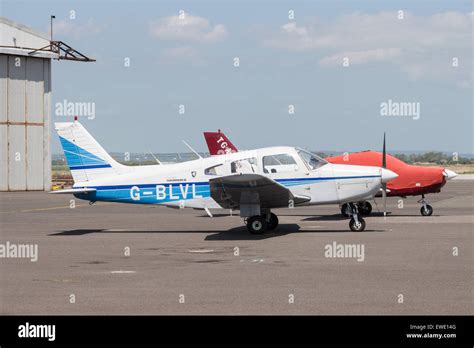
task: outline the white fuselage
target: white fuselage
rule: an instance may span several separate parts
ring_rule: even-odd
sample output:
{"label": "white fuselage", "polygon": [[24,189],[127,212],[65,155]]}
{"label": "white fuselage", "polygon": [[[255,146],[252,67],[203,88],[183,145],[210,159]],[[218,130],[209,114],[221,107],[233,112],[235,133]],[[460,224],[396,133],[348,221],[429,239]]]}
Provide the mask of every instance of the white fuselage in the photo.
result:
{"label": "white fuselage", "polygon": [[[309,197],[307,205],[340,204],[373,198],[381,186],[382,168],[376,167],[333,164],[326,163],[313,170],[293,147],[270,147],[205,158],[174,164],[131,167],[128,172],[113,176],[75,184],[74,188],[95,188],[97,192],[84,194],[80,193],[75,195],[79,198],[94,201],[108,201],[144,204],[157,204],[174,207],[209,208],[222,208],[210,196],[209,179],[241,173],[254,173],[266,176],[286,187],[295,195]],[[292,163],[280,163],[268,160],[283,154]]]}

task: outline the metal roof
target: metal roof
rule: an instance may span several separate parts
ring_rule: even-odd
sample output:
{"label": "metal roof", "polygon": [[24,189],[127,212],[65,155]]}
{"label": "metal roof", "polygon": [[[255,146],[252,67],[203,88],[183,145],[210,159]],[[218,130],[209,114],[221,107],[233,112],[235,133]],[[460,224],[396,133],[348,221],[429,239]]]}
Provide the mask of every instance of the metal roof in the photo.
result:
{"label": "metal roof", "polygon": [[60,57],[57,53],[49,51],[38,51],[33,54],[30,54],[31,51],[50,45],[50,42],[46,34],[40,32],[28,27],[10,20],[4,17],[0,17],[0,53],[12,55],[29,56],[50,59]]}
{"label": "metal roof", "polygon": [[87,62],[92,62],[96,60],[90,58],[73,48],[69,45],[61,41],[50,41],[46,34],[42,33],[18,23],[16,23],[4,17],[0,17],[0,54],[16,55],[49,59],[59,59],[80,61]]}

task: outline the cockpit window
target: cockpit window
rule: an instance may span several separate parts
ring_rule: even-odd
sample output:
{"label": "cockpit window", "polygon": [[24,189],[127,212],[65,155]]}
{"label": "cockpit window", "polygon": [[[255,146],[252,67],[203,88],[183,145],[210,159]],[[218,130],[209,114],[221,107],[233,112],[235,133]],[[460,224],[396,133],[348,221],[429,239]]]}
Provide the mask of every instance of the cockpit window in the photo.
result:
{"label": "cockpit window", "polygon": [[292,155],[288,154],[274,154],[276,155],[263,156],[263,169],[264,173],[274,173],[293,172],[298,171],[298,166],[295,160]]}
{"label": "cockpit window", "polygon": [[314,170],[328,163],[327,161],[316,155],[312,153],[302,149],[297,149],[299,155],[301,158],[303,160],[310,170]]}

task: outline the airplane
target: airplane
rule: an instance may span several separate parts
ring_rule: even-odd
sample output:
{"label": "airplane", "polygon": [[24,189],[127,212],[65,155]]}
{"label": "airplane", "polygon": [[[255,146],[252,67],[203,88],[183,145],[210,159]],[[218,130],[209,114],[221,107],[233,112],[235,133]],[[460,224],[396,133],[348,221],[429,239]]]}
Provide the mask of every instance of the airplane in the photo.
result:
{"label": "airplane", "polygon": [[369,199],[386,183],[398,176],[389,170],[378,167],[331,164],[314,154],[299,148],[286,146],[268,147],[254,150],[229,153],[224,156],[214,156],[178,163],[162,165],[126,166],[115,161],[75,118],[75,122],[54,123],[74,181],[73,188],[50,192],[55,193],[72,194],[76,197],[93,203],[99,201],[139,204],[151,204],[179,208],[191,208],[208,210],[214,208],[239,209],[249,232],[253,234],[261,234],[278,226],[278,218],[271,210],[275,208],[330,204],[349,204],[351,217],[349,226],[352,231],[363,231],[366,225],[353,202]]}
{"label": "airplane", "polygon": [[[395,196],[405,198],[408,196],[421,196],[421,199],[417,202],[422,204],[420,211],[421,215],[426,216],[430,216],[433,212],[433,208],[425,198],[425,194],[438,193],[447,182],[458,175],[453,171],[439,166],[422,166],[410,165],[389,154],[386,154],[386,168],[398,174],[398,177],[388,183],[386,190],[376,194],[377,197],[386,192],[387,196]],[[377,166],[383,163],[383,153],[370,150],[336,156],[326,157],[325,160],[334,164],[346,164],[366,166]],[[211,155],[216,155],[229,152],[237,152],[238,150],[220,130],[217,132],[204,132],[204,136],[208,145],[209,151]],[[359,213],[364,216],[370,215],[372,211],[372,205],[366,200],[357,202]],[[350,209],[349,204],[345,203],[341,205],[341,214],[348,215]]]}

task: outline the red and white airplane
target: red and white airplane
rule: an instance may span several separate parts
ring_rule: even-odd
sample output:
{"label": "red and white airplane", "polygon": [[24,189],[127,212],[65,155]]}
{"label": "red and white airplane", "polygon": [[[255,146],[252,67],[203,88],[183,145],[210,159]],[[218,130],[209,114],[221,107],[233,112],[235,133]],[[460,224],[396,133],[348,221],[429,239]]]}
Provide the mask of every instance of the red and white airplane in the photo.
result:
{"label": "red and white airplane", "polygon": [[[439,192],[446,182],[457,176],[454,171],[437,166],[421,166],[411,165],[404,162],[391,155],[386,154],[386,163],[383,163],[383,154],[379,152],[371,150],[324,158],[329,162],[335,164],[344,164],[368,166],[381,166],[398,174],[398,177],[388,183],[386,188],[387,196],[395,196],[404,198],[408,196],[422,196],[418,202],[422,204],[420,211],[423,216],[430,216],[433,212],[433,208],[428,203],[425,197],[426,194]],[[237,152],[238,150],[226,136],[220,130],[217,132],[203,132],[211,155],[219,155],[228,153]],[[371,203],[367,201],[357,202],[359,213],[363,215],[370,215],[372,208]],[[347,203],[341,206],[341,213],[346,215],[348,210]]]}

